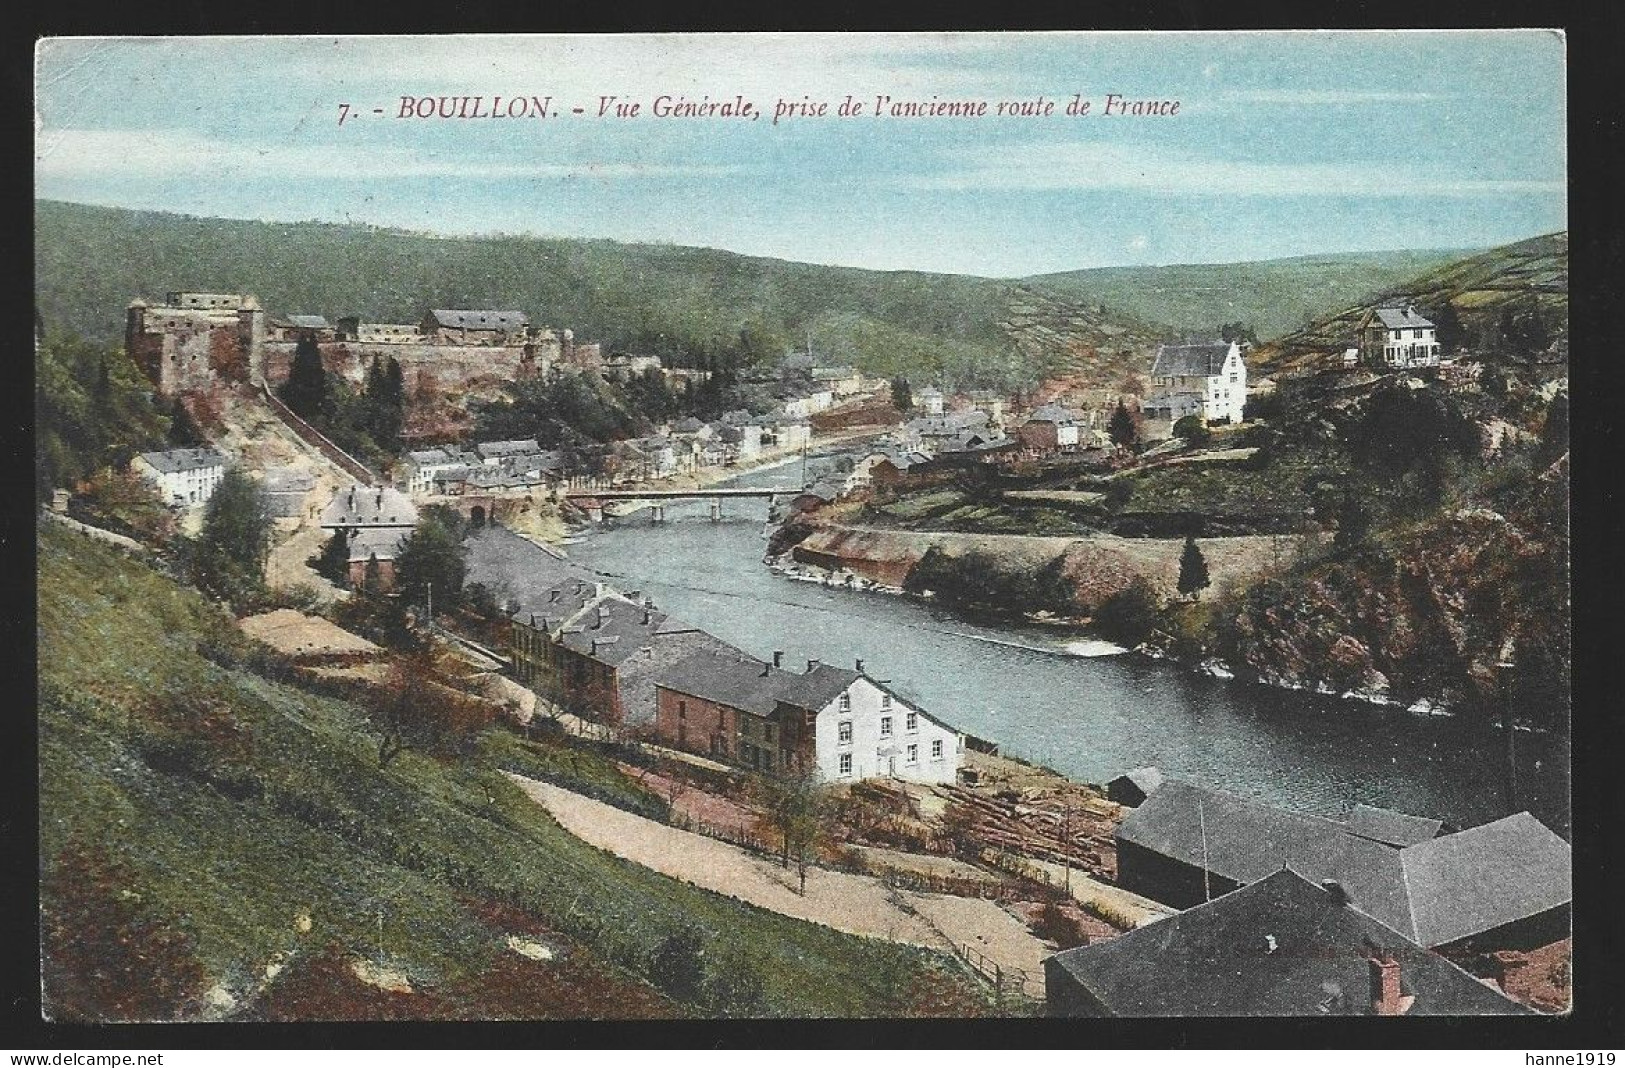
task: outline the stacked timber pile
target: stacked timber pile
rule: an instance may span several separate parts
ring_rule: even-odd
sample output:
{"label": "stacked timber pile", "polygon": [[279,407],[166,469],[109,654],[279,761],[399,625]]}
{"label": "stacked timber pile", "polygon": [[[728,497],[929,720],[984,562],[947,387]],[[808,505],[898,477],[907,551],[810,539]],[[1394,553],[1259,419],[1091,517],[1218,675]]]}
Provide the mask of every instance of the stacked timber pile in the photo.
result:
{"label": "stacked timber pile", "polygon": [[1115,880],[1116,870],[1114,835],[1121,807],[1081,788],[1035,791],[991,796],[972,789],[944,786],[937,789],[956,805],[955,820],[962,836],[992,849],[1071,866],[1107,880]]}

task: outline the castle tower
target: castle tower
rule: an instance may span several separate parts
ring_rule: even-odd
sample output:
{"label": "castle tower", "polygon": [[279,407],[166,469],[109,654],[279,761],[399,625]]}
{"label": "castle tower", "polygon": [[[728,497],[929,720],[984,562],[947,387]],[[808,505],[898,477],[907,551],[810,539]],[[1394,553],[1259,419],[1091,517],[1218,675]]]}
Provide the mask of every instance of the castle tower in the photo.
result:
{"label": "castle tower", "polygon": [[266,333],[265,314],[256,298],[250,295],[244,296],[237,312],[239,340],[246,355],[248,380],[251,385],[264,385],[263,366],[263,349]]}

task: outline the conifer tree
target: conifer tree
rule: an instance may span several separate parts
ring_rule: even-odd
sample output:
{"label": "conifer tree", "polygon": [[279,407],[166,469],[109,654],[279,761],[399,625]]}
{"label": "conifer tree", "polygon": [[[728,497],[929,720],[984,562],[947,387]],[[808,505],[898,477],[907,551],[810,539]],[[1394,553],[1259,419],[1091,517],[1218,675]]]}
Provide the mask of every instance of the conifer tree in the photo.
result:
{"label": "conifer tree", "polygon": [[1197,545],[1193,534],[1188,534],[1181,557],[1177,588],[1181,595],[1196,599],[1202,590],[1211,585],[1205,557]]}
{"label": "conifer tree", "polygon": [[1137,438],[1137,432],[1132,415],[1122,400],[1119,400],[1109,420],[1108,431],[1110,439],[1115,446],[1126,447],[1133,445]]}

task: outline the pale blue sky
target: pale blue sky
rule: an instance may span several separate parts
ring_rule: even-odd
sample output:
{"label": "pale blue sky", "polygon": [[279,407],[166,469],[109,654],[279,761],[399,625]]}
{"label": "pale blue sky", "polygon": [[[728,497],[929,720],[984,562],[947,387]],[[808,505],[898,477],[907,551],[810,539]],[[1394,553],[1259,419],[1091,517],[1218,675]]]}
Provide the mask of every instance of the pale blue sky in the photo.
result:
{"label": "pale blue sky", "polygon": [[[38,51],[36,177],[40,197],[237,218],[351,221],[451,234],[502,232],[696,244],[812,262],[1009,276],[1095,266],[1230,261],[1335,251],[1489,246],[1567,227],[1564,41],[1549,31],[1363,33],[774,35],[523,37],[52,39]],[[848,91],[859,99],[1055,100],[1053,118],[806,119],[771,125],[774,99],[810,97],[836,105]],[[551,95],[557,117],[544,120],[419,120],[395,118],[401,95]],[[753,99],[766,113],[760,121],[652,118],[648,104],[660,94]],[[1145,118],[1099,116],[1106,94],[1181,100],[1177,117]],[[593,118],[601,93],[644,102],[644,117],[616,121]],[[1098,114],[1068,119],[1060,110],[1079,92]],[[340,102],[363,112],[339,127]]]}

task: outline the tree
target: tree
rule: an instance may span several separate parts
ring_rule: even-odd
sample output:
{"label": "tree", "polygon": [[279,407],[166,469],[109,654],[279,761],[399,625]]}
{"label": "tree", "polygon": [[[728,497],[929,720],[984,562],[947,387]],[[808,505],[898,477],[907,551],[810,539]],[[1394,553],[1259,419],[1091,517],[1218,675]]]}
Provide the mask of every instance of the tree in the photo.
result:
{"label": "tree", "polygon": [[381,566],[376,552],[371,552],[363,571],[362,589],[365,594],[375,595],[381,592],[382,586]]}
{"label": "tree", "polygon": [[342,586],[349,582],[349,537],[345,530],[340,529],[335,531],[323,545],[321,552],[307,562],[314,571],[334,584]]}
{"label": "tree", "polygon": [[1114,445],[1121,447],[1130,447],[1136,442],[1138,435],[1132,414],[1123,401],[1119,400],[1109,420],[1108,427],[1109,438]]}
{"label": "tree", "polygon": [[259,486],[239,469],[231,468],[226,471],[208,503],[194,558],[194,580],[203,588],[234,603],[255,597],[264,592],[264,569],[270,545],[272,524],[271,511]]}
{"label": "tree", "polygon": [[314,334],[306,331],[296,344],[288,378],[278,392],[282,400],[295,414],[308,421],[322,420],[330,413],[331,403],[326,372]]}
{"label": "tree", "polygon": [[1136,575],[1124,588],[1107,597],[1093,617],[1093,625],[1103,636],[1122,645],[1132,647],[1143,641],[1157,625],[1159,618],[1157,593],[1144,576]]}
{"label": "tree", "polygon": [[1198,415],[1188,415],[1179,419],[1172,428],[1174,435],[1196,445],[1204,444],[1211,439],[1211,432],[1202,416]]}
{"label": "tree", "polygon": [[1437,340],[1442,354],[1450,354],[1460,349],[1466,341],[1466,331],[1452,302],[1446,301],[1433,314]]}
{"label": "tree", "polygon": [[194,447],[203,445],[206,441],[205,437],[182,398],[175,398],[167,438],[170,445],[177,447]]}
{"label": "tree", "polygon": [[1200,595],[1200,591],[1211,585],[1206,560],[1196,543],[1194,534],[1188,534],[1182,552],[1177,587],[1179,593],[1194,600]]}
{"label": "tree", "polygon": [[403,543],[396,560],[396,586],[409,603],[428,606],[432,598],[446,610],[455,607],[460,601],[467,569],[461,517],[443,505],[425,509],[414,531]]}
{"label": "tree", "polygon": [[758,777],[754,790],[766,809],[770,823],[782,838],[781,864],[787,867],[793,858],[797,866],[800,894],[805,894],[806,872],[811,853],[819,835],[827,806],[823,791],[813,772],[804,769],[781,777]]}
{"label": "tree", "polygon": [[891,381],[891,399],[892,405],[898,412],[907,412],[913,408],[911,385],[906,377],[898,376]]}
{"label": "tree", "polygon": [[445,757],[466,753],[473,738],[493,721],[493,715],[478,700],[447,685],[439,676],[431,646],[396,661],[385,684],[374,691],[368,715],[380,732],[378,764],[383,768],[409,747]]}

